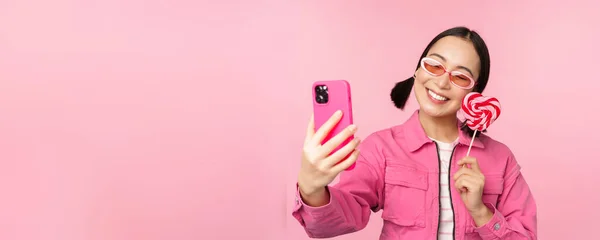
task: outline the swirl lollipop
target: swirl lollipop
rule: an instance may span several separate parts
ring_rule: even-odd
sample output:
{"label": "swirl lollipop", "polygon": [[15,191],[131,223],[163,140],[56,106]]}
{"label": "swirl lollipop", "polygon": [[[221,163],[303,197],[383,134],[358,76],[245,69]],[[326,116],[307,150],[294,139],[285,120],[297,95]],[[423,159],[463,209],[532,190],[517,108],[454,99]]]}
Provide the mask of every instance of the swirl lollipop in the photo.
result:
{"label": "swirl lollipop", "polygon": [[467,121],[466,122],[468,127],[475,131],[468,149],[467,155],[468,157],[477,131],[483,131],[489,127],[499,116],[501,112],[500,102],[495,97],[488,97],[484,96],[476,92],[472,92],[467,94],[463,100],[461,109]]}

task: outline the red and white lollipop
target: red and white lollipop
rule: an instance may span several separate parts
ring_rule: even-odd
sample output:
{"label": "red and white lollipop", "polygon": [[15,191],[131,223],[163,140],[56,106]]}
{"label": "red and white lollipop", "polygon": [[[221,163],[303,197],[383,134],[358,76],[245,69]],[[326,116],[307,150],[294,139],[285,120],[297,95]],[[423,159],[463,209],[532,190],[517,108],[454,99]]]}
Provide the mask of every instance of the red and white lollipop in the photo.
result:
{"label": "red and white lollipop", "polygon": [[463,100],[461,109],[466,119],[467,126],[475,131],[468,150],[467,155],[468,156],[470,152],[473,141],[478,130],[479,131],[483,131],[489,127],[499,116],[501,112],[501,107],[499,102],[496,98],[484,96],[476,92],[472,92],[468,94]]}

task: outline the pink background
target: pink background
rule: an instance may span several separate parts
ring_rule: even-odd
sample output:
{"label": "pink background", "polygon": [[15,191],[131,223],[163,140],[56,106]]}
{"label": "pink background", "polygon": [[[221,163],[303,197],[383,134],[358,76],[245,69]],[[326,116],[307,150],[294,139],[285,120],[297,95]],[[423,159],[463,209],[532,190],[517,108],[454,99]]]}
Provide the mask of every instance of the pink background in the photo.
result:
{"label": "pink background", "polygon": [[[463,24],[478,30],[489,43],[492,59],[491,81],[485,94],[499,97],[504,107],[503,115],[490,129],[490,134],[509,145],[516,155],[537,199],[539,210],[539,235],[541,239],[588,239],[597,232],[600,196],[597,192],[599,164],[597,99],[599,58],[598,4],[593,1],[525,1],[440,1],[429,7],[417,1],[220,1],[144,1],[5,0],[0,3],[0,239],[88,240],[171,239],[306,239],[306,235],[290,214],[304,131],[311,110],[310,83],[322,79],[347,79],[351,83],[360,138],[379,129],[402,123],[417,106],[412,97],[406,113],[395,109],[387,96],[394,83],[410,76],[426,43],[443,29]],[[379,214],[375,214],[366,230],[337,239],[377,239],[381,225]]]}

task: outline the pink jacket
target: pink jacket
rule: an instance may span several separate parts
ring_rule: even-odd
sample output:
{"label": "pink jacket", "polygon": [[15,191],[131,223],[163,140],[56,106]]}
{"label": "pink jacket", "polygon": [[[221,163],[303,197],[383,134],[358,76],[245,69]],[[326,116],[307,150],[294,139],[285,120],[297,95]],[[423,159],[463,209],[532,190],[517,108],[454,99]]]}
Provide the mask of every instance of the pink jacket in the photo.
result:
{"label": "pink jacket", "polygon": [[[383,210],[382,215],[384,222],[380,240],[397,239],[436,239],[439,225],[439,165],[436,144],[427,137],[418,119],[418,110],[404,124],[373,133],[363,140],[360,147],[361,153],[354,170],[341,173],[338,185],[328,187],[331,198],[327,205],[315,208],[303,203],[297,190],[295,207],[292,214],[301,223],[310,238],[326,238],[354,232],[362,229],[367,225],[371,211]],[[513,155],[507,146],[485,135],[475,139],[470,155],[476,158],[485,177],[484,189],[482,199],[494,214],[492,219],[485,225],[478,228],[463,203],[453,181],[449,181],[455,224],[454,239],[537,239],[537,216],[536,203]],[[461,132],[459,143],[454,150],[451,161],[451,177],[459,168],[456,162],[465,156],[471,139]]]}

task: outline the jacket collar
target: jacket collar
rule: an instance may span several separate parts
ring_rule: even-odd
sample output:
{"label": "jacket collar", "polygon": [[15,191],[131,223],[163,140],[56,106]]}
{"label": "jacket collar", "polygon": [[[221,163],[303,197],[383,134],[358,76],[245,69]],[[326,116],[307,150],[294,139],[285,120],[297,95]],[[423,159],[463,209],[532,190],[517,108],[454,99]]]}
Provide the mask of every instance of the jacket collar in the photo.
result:
{"label": "jacket collar", "polygon": [[[412,115],[405,123],[403,128],[406,135],[406,143],[410,151],[413,152],[417,150],[427,143],[433,142],[426,134],[420,122],[418,115],[419,110],[416,110]],[[459,130],[459,144],[469,146],[471,141],[471,137],[467,134],[460,130],[460,120],[457,126]],[[473,142],[473,147],[484,148],[484,145],[479,138],[475,138]]]}

